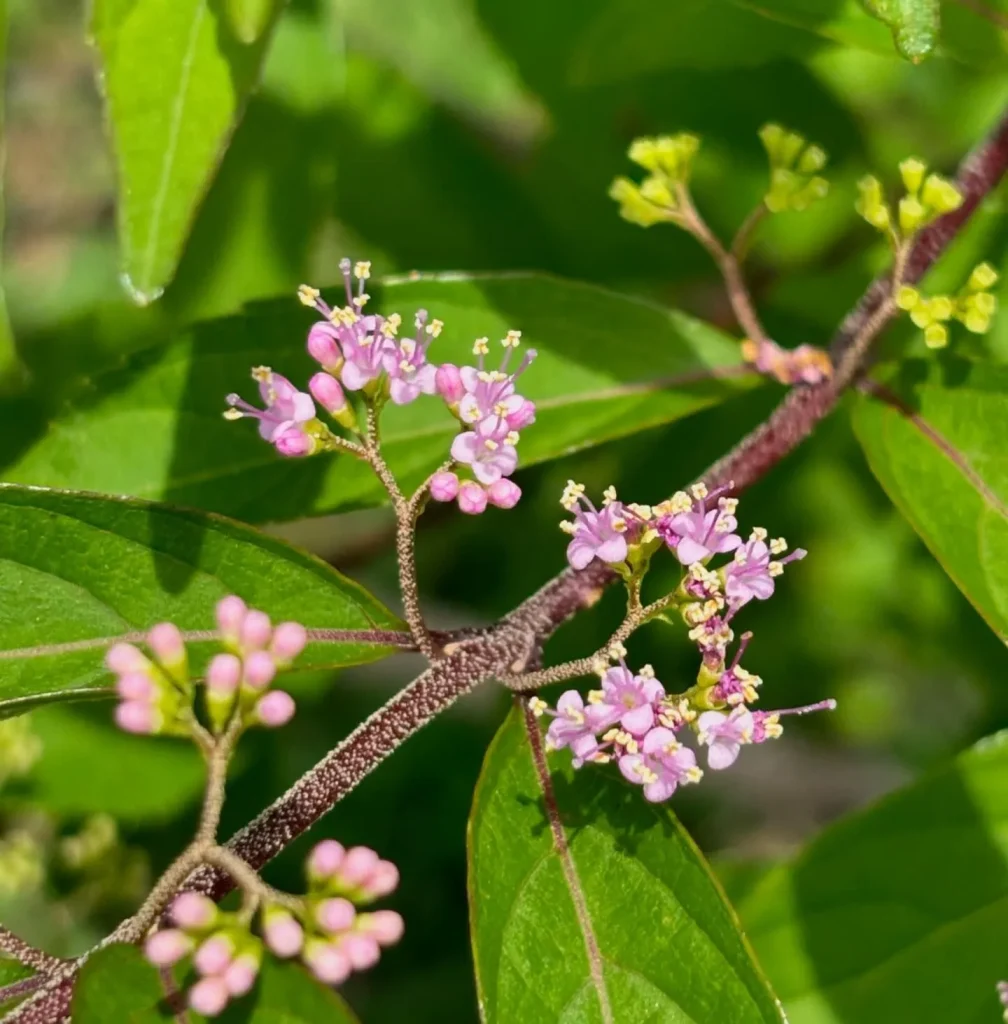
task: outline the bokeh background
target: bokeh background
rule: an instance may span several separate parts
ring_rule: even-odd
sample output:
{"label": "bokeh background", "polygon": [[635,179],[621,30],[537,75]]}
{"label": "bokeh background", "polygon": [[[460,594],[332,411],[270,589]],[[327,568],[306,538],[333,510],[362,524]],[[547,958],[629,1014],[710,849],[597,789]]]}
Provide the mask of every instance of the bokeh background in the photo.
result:
{"label": "bokeh background", "polygon": [[[727,235],[762,194],[766,165],[755,132],[768,119],[797,129],[829,151],[832,194],[819,207],[768,222],[754,248],[748,277],[770,330],[783,344],[821,343],[887,257],[852,209],[855,181],[869,168],[892,180],[897,161],[913,153],[948,171],[1008,101],[1008,63],[996,32],[953,4],[946,4],[952,50],[975,47],[976,60],[940,55],[915,68],[881,45],[855,50],[799,28],[771,26],[730,0],[623,0],[292,0],[280,23],[265,72],[201,211],[175,281],[152,310],[132,310],[119,282],[112,168],[79,0],[11,0],[6,81],[4,282],[14,335],[34,374],[102,366],[135,345],[145,318],[176,324],[232,312],[249,299],[289,294],[302,280],[331,285],[341,255],[372,259],[375,271],[540,269],[644,295],[733,329],[719,281],[698,245],[670,229],[644,231],[621,222],[605,190],[614,175],[627,172],[626,145],[637,134],[689,129],[704,137],[694,192],[713,226]],[[837,713],[789,725],[783,741],[746,753],[738,769],[676,796],[675,808],[708,855],[732,863],[783,858],[816,829],[1008,723],[1005,651],[888,502],[869,473],[843,410],[743,499],[742,526],[764,524],[810,551],[768,605],[746,609],[755,637],[746,663],[763,677],[767,707],[837,697]],[[42,710],[0,728],[0,921],[56,953],[77,952],[129,909],[192,829],[202,778],[197,758],[179,744],[118,736],[100,706]],[[348,986],[348,999],[369,1023],[476,1020],[465,899],[465,818],[485,747],[507,709],[506,697],[491,691],[475,694],[412,740],[313,833],[369,843],[402,866],[407,939],[377,969]],[[471,521],[447,508],[424,517],[419,544],[422,588],[436,626],[486,622],[508,610],[564,564],[558,495],[568,476],[645,502],[658,500],[701,471],[771,409],[780,392],[767,388],[677,424],[518,474],[526,497],[515,512]],[[301,712],[287,730],[249,740],[234,770],[224,829],[242,825],[402,683],[418,665],[404,657],[369,668],[300,680]],[[284,526],[276,532],[323,555],[390,603],[396,602],[390,517],[380,508]],[[954,283],[980,257],[1003,267],[1008,233],[1001,193],[990,199],[932,280]],[[672,687],[684,687],[696,665],[683,631],[654,627],[631,646]],[[550,643],[551,660],[592,650],[619,608],[611,595]],[[267,871],[270,880],[296,888],[301,842]],[[998,359],[1008,357],[1008,319],[1003,318],[980,344]],[[895,350],[920,343],[898,328],[886,343]],[[816,0],[824,21],[844,5]]]}

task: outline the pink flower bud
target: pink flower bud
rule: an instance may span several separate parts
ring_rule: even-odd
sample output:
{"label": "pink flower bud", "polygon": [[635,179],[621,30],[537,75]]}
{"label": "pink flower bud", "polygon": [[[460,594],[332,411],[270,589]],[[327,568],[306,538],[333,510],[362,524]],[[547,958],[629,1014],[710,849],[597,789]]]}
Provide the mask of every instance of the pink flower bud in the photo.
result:
{"label": "pink flower bud", "polygon": [[368,898],[376,900],[393,892],[398,885],[400,876],[396,865],[389,861],[380,860],[362,886]]}
{"label": "pink flower bud", "polygon": [[532,401],[525,399],[522,405],[514,412],[506,416],[507,425],[510,430],[518,431],[535,422],[535,405]]}
{"label": "pink flower bud", "polygon": [[445,363],[438,367],[435,376],[435,384],[437,391],[449,405],[459,402],[465,393],[464,386],[459,368],[455,364]]}
{"label": "pink flower bud", "polygon": [[265,689],[272,681],[276,673],[276,666],[272,656],[265,651],[257,650],[248,655],[245,660],[243,678],[244,684],[255,690]]}
{"label": "pink flower bud", "polygon": [[242,674],[242,663],[234,654],[222,653],[214,656],[208,667],[206,679],[207,686],[219,696],[228,696],[236,690]]}
{"label": "pink flower bud", "polygon": [[324,900],[317,907],[315,911],[315,917],[318,923],[323,930],[330,933],[336,933],[348,930],[352,925],[356,916],[356,911],[354,906],[349,900],[337,897]]}
{"label": "pink flower bud", "polygon": [[380,955],[380,948],[378,943],[372,936],[361,934],[349,934],[339,940],[340,951],[345,955],[354,969],[360,971],[368,969],[378,962]]}
{"label": "pink flower bud", "polygon": [[304,626],[296,622],[285,622],[278,625],[274,631],[270,648],[275,660],[283,664],[287,664],[293,661],[305,648],[307,641],[307,632]]}
{"label": "pink flower bud", "polygon": [[236,595],[231,595],[222,599],[217,603],[215,611],[218,627],[224,639],[232,643],[238,642],[243,622],[248,610],[244,601]]}
{"label": "pink flower bud", "polygon": [[458,496],[458,506],[463,513],[474,515],[480,514],[486,509],[488,498],[487,493],[482,486],[473,481],[466,481],[461,485]]}
{"label": "pink flower bud", "polygon": [[[342,366],[343,358],[338,342],[338,332],[333,324],[326,322],[318,322],[313,325],[309,332],[307,343],[307,351],[323,368],[331,373],[337,373]],[[316,394],[315,398],[325,405],[322,399]]]}
{"label": "pink flower bud", "polygon": [[335,874],[339,869],[346,855],[344,847],[334,839],[327,839],[318,843],[312,850],[308,860],[308,872],[311,877],[318,878],[328,878]]}
{"label": "pink flower bud", "polygon": [[128,700],[119,704],[115,711],[115,719],[119,727],[125,731],[136,734],[153,734],[159,729],[162,723],[162,717],[159,711],[149,702],[145,700]]}
{"label": "pink flower bud", "polygon": [[250,991],[254,984],[259,970],[259,961],[253,956],[246,954],[236,958],[224,972],[223,979],[230,995],[234,997],[240,997]]}
{"label": "pink flower bud", "polygon": [[160,967],[171,966],[189,953],[193,944],[191,938],[178,929],[163,929],[156,932],[147,939],[144,949],[146,958],[154,965]]}
{"label": "pink flower bud", "polygon": [[118,674],[137,673],[147,673],[152,667],[151,663],[145,655],[133,644],[125,643],[116,643],[106,652],[105,663],[107,668],[114,673]]}
{"label": "pink flower bud", "polygon": [[376,852],[368,847],[359,846],[352,848],[348,851],[339,870],[339,881],[348,887],[355,887],[363,885],[379,864],[380,858]]}
{"label": "pink flower bud", "polygon": [[207,928],[217,919],[217,908],[213,901],[206,896],[193,892],[183,892],[176,897],[171,906],[170,917],[180,928],[197,930]]}
{"label": "pink flower bud", "polygon": [[401,939],[404,931],[404,921],[399,913],[389,910],[381,910],[359,915],[357,922],[358,930],[373,937],[379,943],[384,946],[395,944]]}
{"label": "pink flower bud", "polygon": [[271,728],[283,726],[292,718],[295,712],[295,702],[289,694],[283,691],[276,690],[268,693],[259,700],[255,706],[255,713],[259,721],[264,725]]}
{"label": "pink flower bud", "polygon": [[117,694],[128,701],[135,701],[152,702],[158,697],[158,688],[154,681],[148,675],[132,672],[119,677],[116,684]]}
{"label": "pink flower bud", "polygon": [[459,490],[459,480],[455,473],[447,471],[436,473],[432,478],[430,485],[430,494],[433,499],[440,502],[446,502],[454,500]]}
{"label": "pink flower bud", "polygon": [[185,645],[180,631],[173,623],[165,622],[156,625],[148,632],[147,642],[160,662],[164,665],[174,667],[185,664],[186,658]]}
{"label": "pink flower bud", "polygon": [[274,446],[279,454],[289,457],[300,457],[312,454],[315,449],[315,440],[303,430],[293,425],[273,438]]}
{"label": "pink flower bud", "polygon": [[196,951],[193,958],[193,962],[197,971],[204,976],[219,975],[230,965],[234,952],[234,944],[227,936],[220,934],[215,934],[203,942]]}
{"label": "pink flower bud", "polygon": [[267,918],[263,927],[263,935],[267,945],[276,956],[283,958],[287,958],[297,955],[303,946],[304,934],[302,927],[292,915],[284,911],[274,911]]}
{"label": "pink flower bud", "polygon": [[351,965],[349,959],[334,943],[313,941],[306,948],[304,960],[316,977],[324,983],[331,985],[341,984],[351,974]]}
{"label": "pink flower bud", "polygon": [[198,1013],[210,1017],[218,1016],[224,1009],[229,1001],[230,995],[228,987],[223,978],[217,977],[206,977],[199,981],[188,991],[188,1005]]}
{"label": "pink flower bud", "polygon": [[519,502],[522,493],[517,484],[506,478],[502,478],[491,484],[488,490],[489,502],[498,507],[504,509],[511,509]]}
{"label": "pink flower bud", "polygon": [[339,382],[329,374],[321,372],[316,374],[309,380],[309,390],[317,402],[332,415],[336,415],[345,409],[347,405],[345,394]]}
{"label": "pink flower bud", "polygon": [[244,650],[248,651],[265,650],[271,638],[271,625],[269,617],[263,611],[251,610],[245,616],[241,626],[240,635],[240,643]]}

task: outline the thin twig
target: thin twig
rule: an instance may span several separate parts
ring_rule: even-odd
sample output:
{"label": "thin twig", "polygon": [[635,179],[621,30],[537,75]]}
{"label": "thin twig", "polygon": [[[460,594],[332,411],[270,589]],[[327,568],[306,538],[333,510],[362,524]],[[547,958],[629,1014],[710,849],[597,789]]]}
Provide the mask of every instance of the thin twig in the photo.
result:
{"label": "thin twig", "polygon": [[769,212],[764,202],[762,200],[749,214],[741,225],[732,241],[729,252],[739,266],[744,260],[748,252],[755,230]]}
{"label": "thin twig", "polygon": [[16,960],[23,965],[43,973],[48,973],[60,967],[65,962],[60,959],[32,946],[4,927],[0,925],[0,952]]}

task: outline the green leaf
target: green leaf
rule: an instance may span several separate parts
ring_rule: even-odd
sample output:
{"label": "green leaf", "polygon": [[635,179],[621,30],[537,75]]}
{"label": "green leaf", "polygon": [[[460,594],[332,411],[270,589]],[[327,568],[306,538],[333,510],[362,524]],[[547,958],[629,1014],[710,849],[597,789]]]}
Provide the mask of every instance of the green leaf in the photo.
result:
{"label": "green leaf", "polygon": [[282,963],[268,956],[263,963],[258,984],[249,1001],[254,1001],[254,1007],[250,1013],[244,1000],[236,1002],[219,1019],[222,1024],[308,1024],[356,1024],[357,1018],[343,999],[335,992],[312,979],[303,966],[290,962]]}
{"label": "green leaf", "polygon": [[896,47],[900,54],[917,64],[932,53],[937,42],[940,28],[940,13],[939,0],[863,0],[868,11],[877,17],[890,28]]}
{"label": "green leaf", "polygon": [[[20,981],[33,975],[35,971],[15,960],[0,953],[0,987]],[[0,1002],[0,1013],[10,1009],[18,1000],[9,1000],[5,1002]]]}
{"label": "green leaf", "polygon": [[[574,772],[567,756],[556,759],[550,793],[544,794],[533,759],[543,756],[541,734],[534,732],[535,756],[522,713],[513,710],[489,748],[474,797],[468,832],[470,917],[481,1017],[485,1024],[612,1021],[623,1024],[657,1021],[726,1024],[782,1021],[775,1000],[749,950],[732,911],[699,851],[668,808],[647,805],[638,789],[623,782],[613,767]],[[610,1017],[601,1009],[603,998],[611,1009]]]}
{"label": "green leaf", "polygon": [[[117,944],[102,949],[87,960],[76,983],[72,1006],[73,1024],[147,1024],[175,1019],[165,1005],[165,992],[156,969],[145,960],[139,949],[133,946]],[[217,1020],[224,1024],[354,1024],[358,1020],[341,997],[312,979],[302,966],[292,963],[281,963],[267,955],[263,962],[257,985],[248,996],[234,1001]],[[201,1021],[206,1019],[189,1011],[189,1017]]]}
{"label": "green leaf", "polygon": [[979,743],[941,770],[832,825],[812,841],[791,864],[770,872],[737,905],[745,927],[793,1024],[891,1024],[896,1021],[943,1024],[999,1020],[995,984],[1006,976],[1004,936],[1008,930],[1008,732]]}
{"label": "green leaf", "polygon": [[[213,516],[130,500],[5,485],[0,485],[0,713],[20,713],[39,700],[92,694],[110,681],[103,667],[104,651],[115,638],[169,619],[185,630],[212,630],[214,603],[228,593],[237,593],[278,620],[294,618],[311,627],[342,629],[401,628],[397,619],[365,591],[321,561],[247,527]],[[312,642],[298,661],[297,668],[337,667],[375,660],[390,652],[388,647],[372,643]],[[206,641],[190,645],[198,660],[214,646]]]}
{"label": "green leaf", "polygon": [[960,589],[999,636],[1008,641],[1008,460],[1005,456],[1005,438],[1008,434],[1008,367],[950,357],[908,362],[883,377],[883,383],[899,406],[875,398],[859,396],[854,415],[855,428],[871,468],[890,497]]}
{"label": "green leaf", "polygon": [[273,0],[226,0],[226,11],[232,29],[240,41],[246,45],[254,43],[263,35],[273,18],[278,6]]}
{"label": "green leaf", "polygon": [[[164,499],[232,514],[249,521],[284,520],[356,504],[380,504],[385,496],[368,468],[355,459],[325,455],[306,460],[279,458],[249,424],[223,420],[224,395],[233,389],[253,395],[249,368],[265,362],[303,386],[313,370],[303,344],[313,317],[292,299],[253,304],[244,315],[197,325],[166,349],[141,352],[122,368],[95,377],[80,389],[77,399],[49,425],[48,433],[6,471],[6,479]],[[402,310],[407,324],[414,309],[424,307],[447,324],[431,353],[435,361],[472,362],[472,339],[483,335],[497,340],[511,327],[523,330],[523,341],[540,354],[521,382],[522,392],[538,402],[537,422],[522,433],[520,455],[525,466],[677,419],[723,400],[756,383],[753,375],[742,376],[737,344],[712,327],[674,311],[597,288],[536,275],[452,276],[396,281],[373,291],[378,308]],[[387,406],[381,423],[387,461],[408,486],[417,484],[444,461],[458,426],[438,398],[423,398],[406,407]]]}
{"label": "green leaf", "polygon": [[[119,178],[119,226],[125,285],[138,302],[145,303],[157,298],[173,274],[195,212],[211,180],[248,95],[257,78],[269,35],[262,29],[253,43],[244,43],[220,5],[210,0],[93,0],[89,33],[102,58],[102,85]],[[280,0],[268,0],[272,19],[279,12]]]}
{"label": "green leaf", "polygon": [[138,948],[130,945],[114,944],[100,950],[88,958],[78,976],[73,993],[71,1016],[74,1024],[149,1024],[172,1021],[175,1017],[164,1004],[165,990],[156,968],[145,959]]}

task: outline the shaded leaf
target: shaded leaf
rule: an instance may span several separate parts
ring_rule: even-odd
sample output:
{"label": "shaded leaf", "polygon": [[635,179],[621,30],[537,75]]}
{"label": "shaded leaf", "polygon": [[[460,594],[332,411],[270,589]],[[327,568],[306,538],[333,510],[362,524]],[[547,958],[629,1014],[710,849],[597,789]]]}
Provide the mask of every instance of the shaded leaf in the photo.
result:
{"label": "shaded leaf", "polygon": [[812,841],[792,863],[771,871],[737,903],[741,918],[793,1024],[886,1024],[905,1020],[925,1024],[998,1020],[996,982],[1007,974],[1003,938],[1008,928],[1008,734],[1002,733],[977,745],[941,770],[832,825]]}
{"label": "shaded leaf", "polygon": [[[247,96],[257,78],[269,34],[261,29],[254,43],[245,44],[218,3],[207,0],[93,0],[89,31],[103,61],[101,81],[119,178],[119,226],[125,285],[138,302],[145,303],[157,298],[173,273],[196,209],[211,180]],[[279,0],[258,0],[258,6],[268,3],[270,19],[279,11]]]}
{"label": "shaded leaf", "polygon": [[900,54],[913,62],[918,63],[933,52],[937,42],[940,26],[940,13],[939,0],[863,0],[867,9],[890,28],[896,47]]}
{"label": "shaded leaf", "polygon": [[1008,367],[947,357],[945,360],[910,361],[881,378],[893,402],[860,396],[854,412],[855,429],[871,468],[886,491],[960,589],[1002,639],[1008,639],[1008,463],[1004,441],[1008,433]]}
{"label": "shaded leaf", "polygon": [[[482,1021],[491,1024],[603,1021],[602,1000],[608,1001],[614,1022],[685,1021],[702,1024],[781,1021],[775,1000],[749,950],[732,911],[699,852],[669,809],[646,804],[639,792],[610,771],[573,772],[568,756],[551,763],[556,826],[562,833],[562,848],[546,814],[552,795],[543,795],[523,714],[513,710],[489,748],[474,797],[468,832],[470,919]],[[542,742],[537,731],[534,738],[541,757]],[[585,952],[591,944],[598,950],[594,957]]]}
{"label": "shaded leaf", "polygon": [[[295,618],[309,626],[343,629],[399,628],[399,621],[368,593],[321,561],[248,528],[217,517],[128,500],[6,485],[0,485],[0,714],[9,699],[18,713],[29,708],[26,698],[60,693],[69,698],[109,683],[102,662],[106,647],[116,638],[168,618],[185,630],[213,629],[213,604],[232,591],[279,619]],[[374,660],[387,654],[390,648],[371,643],[312,643],[298,661],[298,668],[336,667]],[[199,660],[211,643],[190,645]]]}
{"label": "shaded leaf", "polygon": [[[254,392],[248,377],[250,367],[267,363],[303,386],[313,370],[303,346],[312,317],[292,299],[253,304],[244,315],[197,325],[167,349],[139,353],[124,368],[100,375],[81,388],[71,407],[50,424],[48,434],[7,469],[7,479],[161,498],[233,514],[250,521],[290,519],[351,505],[381,503],[385,495],[367,467],[350,457],[325,455],[305,460],[279,458],[248,423],[231,423],[221,418],[226,391]],[[402,310],[407,324],[414,309],[424,307],[447,324],[431,353],[436,361],[470,362],[474,337],[501,338],[509,327],[521,328],[524,342],[540,354],[520,383],[524,394],[538,401],[537,423],[523,432],[520,453],[523,465],[560,457],[573,451],[674,420],[725,399],[756,382],[751,375],[742,376],[737,345],[719,331],[685,315],[601,289],[536,275],[501,275],[469,278],[455,275],[390,283],[375,293],[379,308]],[[408,407],[388,406],[382,418],[383,449],[391,466],[409,487],[418,484],[445,459],[458,425],[438,398],[422,398]]]}
{"label": "shaded leaf", "polygon": [[[263,963],[259,981],[249,1000],[236,1002],[218,1019],[224,1024],[331,1024],[355,1024],[357,1018],[343,999],[335,992],[314,980],[301,965],[290,962],[282,963],[268,956]],[[254,1004],[250,1012],[247,1002]]]}
{"label": "shaded leaf", "polygon": [[165,991],[156,968],[145,960],[139,949],[131,945],[115,944],[100,950],[87,959],[74,986],[71,1015],[74,1024],[151,1024],[155,1022],[169,1022],[176,1018],[164,1004]]}

